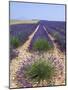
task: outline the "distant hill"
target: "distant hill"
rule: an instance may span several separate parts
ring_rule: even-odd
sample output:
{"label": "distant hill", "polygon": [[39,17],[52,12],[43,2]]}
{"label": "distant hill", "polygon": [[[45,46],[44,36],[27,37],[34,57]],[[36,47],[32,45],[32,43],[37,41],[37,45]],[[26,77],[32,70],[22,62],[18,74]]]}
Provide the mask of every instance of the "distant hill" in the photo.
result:
{"label": "distant hill", "polygon": [[27,24],[38,23],[39,20],[10,20],[10,24]]}

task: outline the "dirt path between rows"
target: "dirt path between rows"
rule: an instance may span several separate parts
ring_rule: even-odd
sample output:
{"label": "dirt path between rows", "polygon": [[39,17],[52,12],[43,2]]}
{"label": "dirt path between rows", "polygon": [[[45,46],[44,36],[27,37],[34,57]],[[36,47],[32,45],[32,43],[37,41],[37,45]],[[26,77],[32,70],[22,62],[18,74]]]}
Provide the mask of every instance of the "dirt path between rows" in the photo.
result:
{"label": "dirt path between rows", "polygon": [[[39,27],[39,25],[37,26],[36,30],[29,36],[29,39],[21,47],[17,48],[18,51],[19,51],[19,54],[18,57],[14,58],[12,61],[10,65],[10,88],[13,88],[13,87],[16,88],[17,86],[15,80],[16,73],[18,69],[21,67],[21,65],[24,60],[27,60],[27,58],[30,58],[32,56],[32,53],[28,52],[28,47],[29,47],[30,43],[36,32],[36,33]],[[23,82],[24,85],[25,86],[25,84],[27,85],[27,88],[29,83],[25,81],[25,83]],[[27,84],[26,84],[27,83]]]}
{"label": "dirt path between rows", "polygon": [[[56,83],[57,85],[60,85],[63,80],[63,78],[65,80],[65,54],[59,50],[57,46],[57,43],[54,42],[54,38],[48,32],[45,26],[43,26],[44,29],[53,43],[53,45],[54,45],[53,56],[55,56],[56,59],[57,59],[57,62],[59,62],[58,65],[61,64],[62,66],[61,67],[63,66],[63,75],[60,75],[60,74],[57,76],[58,80],[56,80]],[[61,77],[59,78],[59,77]],[[61,78],[61,79],[60,79]]]}
{"label": "dirt path between rows", "polygon": [[61,56],[62,55],[64,54],[58,49],[57,45],[54,41],[55,39],[50,35],[44,25],[43,27],[44,29],[51,40],[53,44],[54,48],[54,54],[58,59],[59,57],[59,52]]}

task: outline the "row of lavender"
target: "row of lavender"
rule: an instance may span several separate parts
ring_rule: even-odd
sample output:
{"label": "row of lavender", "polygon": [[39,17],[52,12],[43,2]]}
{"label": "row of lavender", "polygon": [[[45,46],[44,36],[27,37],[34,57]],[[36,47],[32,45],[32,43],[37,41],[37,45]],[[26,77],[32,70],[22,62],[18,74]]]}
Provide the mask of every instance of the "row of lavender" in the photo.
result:
{"label": "row of lavender", "polygon": [[28,38],[30,34],[31,36],[31,33],[33,33],[37,26],[37,24],[16,24],[14,25],[10,25],[10,39],[13,37],[15,37],[19,39],[19,45],[22,45]]}
{"label": "row of lavender", "polygon": [[[18,56],[18,53],[20,53],[15,49],[16,46],[18,46],[18,47],[22,45],[26,42],[26,40],[28,40],[29,35],[31,35],[35,30],[37,26],[37,24],[13,24],[13,25],[10,25],[10,30],[9,33],[10,33],[10,60],[12,60],[14,58]],[[12,41],[12,44],[11,41]],[[15,46],[15,47],[14,47]]]}
{"label": "row of lavender", "polygon": [[59,48],[61,51],[65,51],[66,49],[66,22],[61,22],[55,21],[57,22],[54,21],[50,21],[52,22],[47,23],[49,22],[44,22],[44,26],[46,27],[48,32],[52,35],[59,46]]}
{"label": "row of lavender", "polygon": [[39,27],[33,38],[29,47],[30,50],[33,49],[33,46],[36,41],[41,39],[46,40],[49,44],[53,46],[53,42],[52,41],[49,37],[47,33],[44,29],[42,24],[39,22]]}

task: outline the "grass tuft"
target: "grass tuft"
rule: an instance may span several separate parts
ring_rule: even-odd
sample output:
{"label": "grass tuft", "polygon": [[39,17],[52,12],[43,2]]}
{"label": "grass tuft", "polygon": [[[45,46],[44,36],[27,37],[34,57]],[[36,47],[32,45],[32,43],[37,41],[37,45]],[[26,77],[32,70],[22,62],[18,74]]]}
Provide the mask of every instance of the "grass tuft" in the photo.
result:
{"label": "grass tuft", "polygon": [[27,66],[25,74],[26,78],[29,78],[32,82],[36,82],[40,83],[42,81],[46,80],[48,84],[49,82],[52,78],[55,73],[55,67],[49,62],[45,61],[41,59],[39,60],[38,60],[32,64],[28,67]]}
{"label": "grass tuft", "polygon": [[19,45],[19,39],[16,37],[12,37],[11,40],[11,45],[15,48],[17,48]]}
{"label": "grass tuft", "polygon": [[52,44],[51,46],[48,41],[44,39],[39,39],[36,41],[35,42],[33,46],[34,50],[43,51],[47,51],[51,49],[52,48]]}

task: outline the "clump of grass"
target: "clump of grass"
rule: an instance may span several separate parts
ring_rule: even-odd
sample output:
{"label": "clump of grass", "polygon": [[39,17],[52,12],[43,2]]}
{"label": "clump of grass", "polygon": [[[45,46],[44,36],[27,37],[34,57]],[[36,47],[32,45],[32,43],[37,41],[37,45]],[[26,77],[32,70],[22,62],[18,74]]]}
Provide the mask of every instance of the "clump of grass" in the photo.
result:
{"label": "clump of grass", "polygon": [[42,51],[46,51],[52,48],[52,44],[51,46],[48,41],[44,39],[39,39],[36,41],[35,42],[33,46],[34,50]]}
{"label": "clump of grass", "polygon": [[11,40],[11,45],[15,48],[17,48],[19,45],[19,39],[16,37],[12,37]]}
{"label": "clump of grass", "polygon": [[49,62],[41,59],[39,60],[38,60],[32,64],[28,67],[27,66],[25,74],[26,78],[28,78],[33,82],[35,83],[36,82],[40,83],[42,80],[42,83],[45,79],[46,80],[48,84],[49,82],[52,78],[55,73],[55,67]]}

